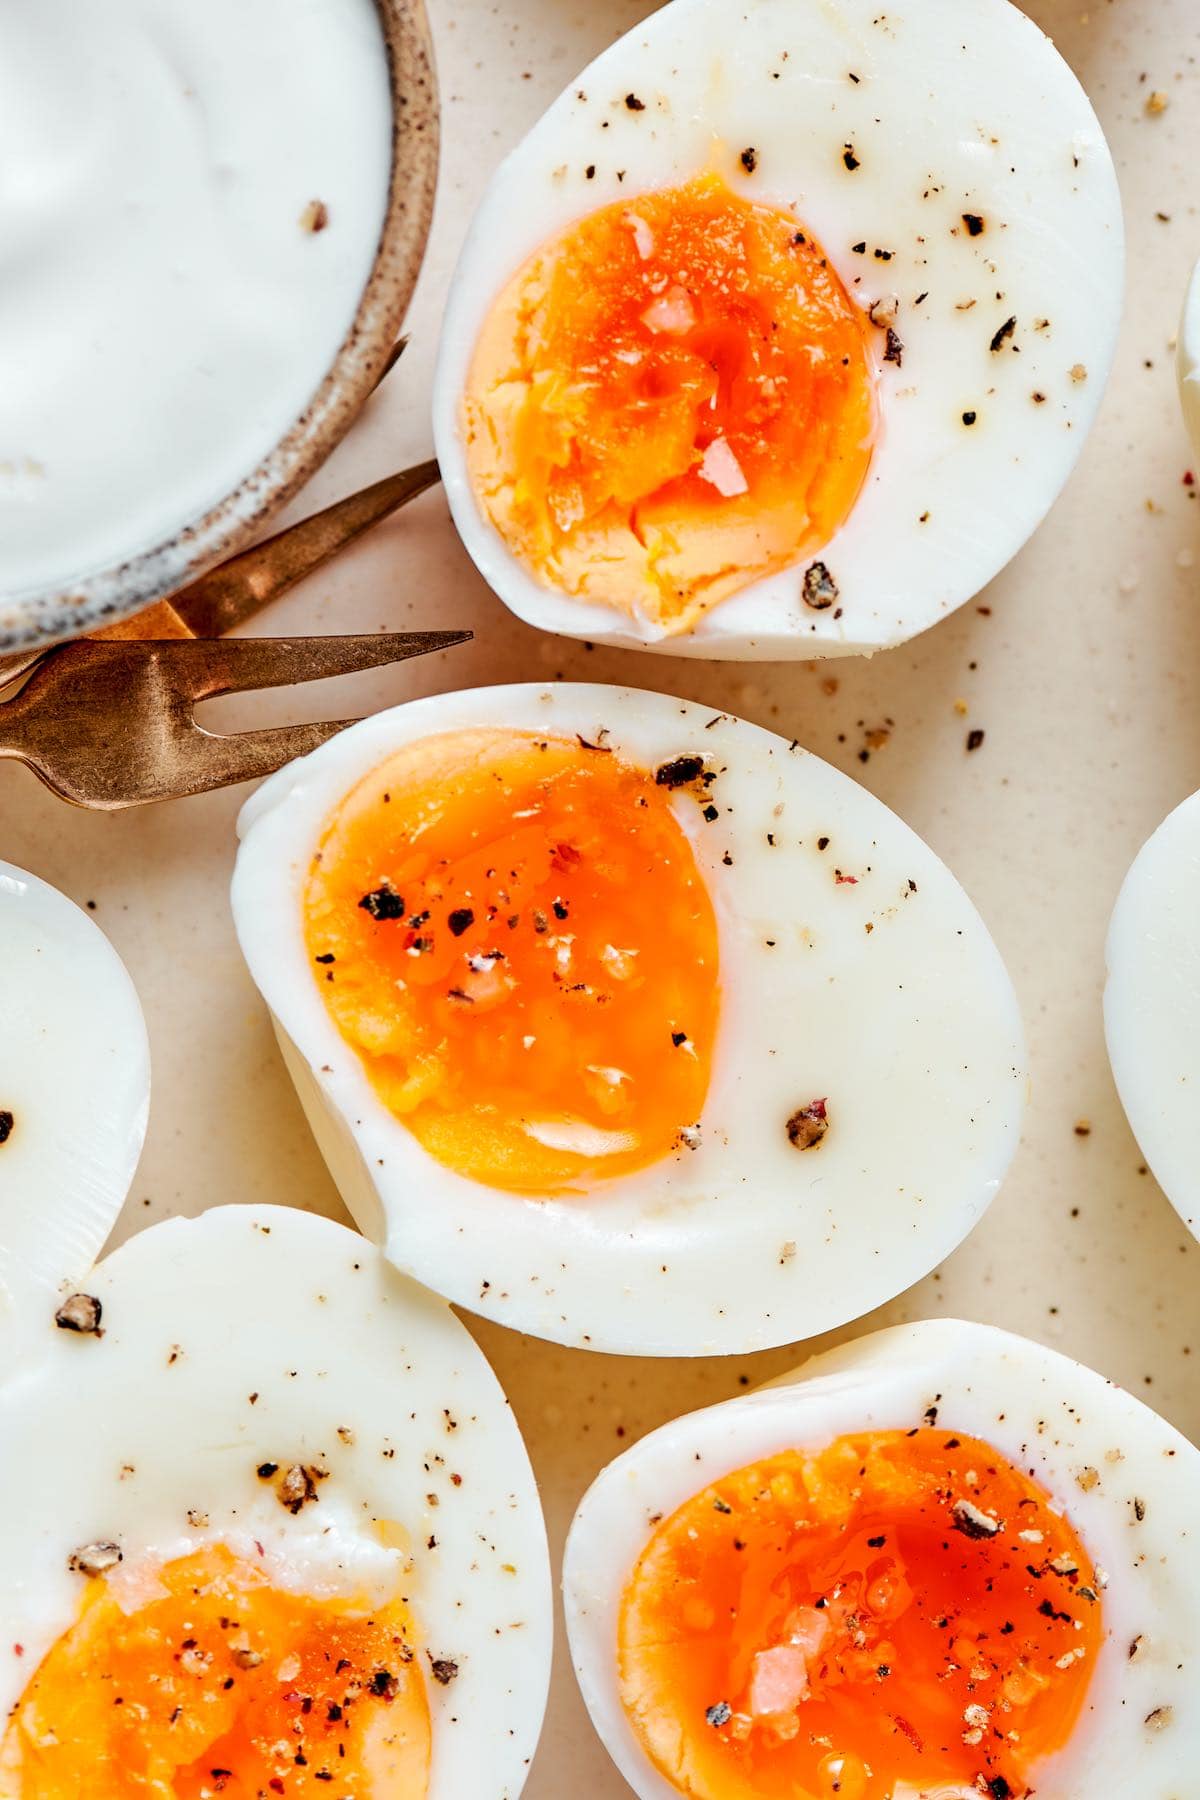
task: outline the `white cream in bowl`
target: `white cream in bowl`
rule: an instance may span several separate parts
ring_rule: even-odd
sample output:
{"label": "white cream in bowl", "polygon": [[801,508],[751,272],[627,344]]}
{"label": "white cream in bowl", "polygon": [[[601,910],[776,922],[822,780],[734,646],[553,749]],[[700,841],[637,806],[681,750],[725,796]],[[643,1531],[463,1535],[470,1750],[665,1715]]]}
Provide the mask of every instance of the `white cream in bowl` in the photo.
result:
{"label": "white cream in bowl", "polygon": [[382,29],[370,0],[5,0],[0,9],[0,593],[13,597],[70,583],[163,543],[235,489],[303,414],[352,324],[372,267],[385,214],[391,170],[392,107]]}

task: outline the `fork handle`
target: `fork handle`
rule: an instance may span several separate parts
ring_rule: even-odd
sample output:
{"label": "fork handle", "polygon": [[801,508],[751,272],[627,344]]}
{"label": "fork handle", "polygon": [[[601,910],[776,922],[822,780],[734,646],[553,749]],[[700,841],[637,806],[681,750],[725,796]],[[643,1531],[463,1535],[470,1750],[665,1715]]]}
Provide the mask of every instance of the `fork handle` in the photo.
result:
{"label": "fork handle", "polygon": [[[184,639],[195,635],[178,616],[169,602],[162,600],[152,604],[131,618],[93,632],[88,635],[100,640]],[[0,655],[0,691],[31,670],[49,653],[53,645],[40,644],[26,651]]]}
{"label": "fork handle", "polygon": [[346,545],[440,480],[440,469],[433,458],[358,491],[248,549],[171,596],[170,604],[188,631],[203,639],[223,636],[339,552]]}

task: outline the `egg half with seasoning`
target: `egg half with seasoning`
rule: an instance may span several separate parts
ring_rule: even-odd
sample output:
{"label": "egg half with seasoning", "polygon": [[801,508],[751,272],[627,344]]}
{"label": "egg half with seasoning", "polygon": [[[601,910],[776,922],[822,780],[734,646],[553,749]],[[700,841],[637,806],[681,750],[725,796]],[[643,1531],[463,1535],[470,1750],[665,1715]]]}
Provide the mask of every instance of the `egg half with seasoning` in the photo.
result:
{"label": "egg half with seasoning", "polygon": [[1200,1239],[1200,947],[1196,926],[1200,913],[1200,794],[1193,794],[1169,815],[1139,852],[1122,885],[1111,920],[1106,947],[1107,977],[1104,999],[1105,1034],[1114,1077],[1130,1125],[1153,1174],[1193,1235]]}
{"label": "egg half with seasoning", "polygon": [[1084,1795],[1186,1800],[1200,1753],[1200,1542],[1194,1528],[1200,1452],[1136,1399],[1064,1355],[989,1326],[941,1319],[878,1332],[815,1359],[771,1387],[665,1424],[603,1471],[578,1508],[565,1551],[564,1597],[574,1665],[597,1731],[639,1800],[956,1800],[1081,1800]]}
{"label": "egg half with seasoning", "polygon": [[659,694],[566,684],[501,687],[422,699],[364,722],[270,780],[245,807],[232,900],[238,934],[321,1146],[354,1217],[400,1267],[447,1297],[525,1331],[569,1343],[655,1355],[743,1351],[811,1334],[869,1310],[924,1274],[967,1233],[996,1190],[1015,1148],[1026,1082],[1018,1008],[1000,957],[966,896],[928,847],[865,790],[789,741],[738,719]]}
{"label": "egg half with seasoning", "polygon": [[1100,125],[1075,77],[1041,30],[1005,0],[880,7],[868,0],[672,0],[586,68],[504,162],[485,191],[450,290],[435,384],[434,431],[448,499],[465,546],[492,587],[527,623],[590,640],[711,657],[784,658],[867,652],[912,638],[978,591],[1021,549],[1066,480],[1094,417],[1113,353],[1122,297],[1123,239],[1118,187]]}
{"label": "egg half with seasoning", "polygon": [[23,1340],[19,1362],[0,1374],[0,1620],[0,1797],[4,1800],[77,1800],[77,1796],[318,1800],[515,1800],[538,1738],[548,1679],[551,1633],[547,1548],[533,1477],[513,1418],[480,1352],[446,1306],[402,1278],[356,1232],[289,1208],[230,1206],[147,1230],[95,1267],[85,1286]]}
{"label": "egg half with seasoning", "polygon": [[6,1340],[29,1307],[42,1309],[62,1279],[82,1276],[97,1256],[125,1199],[142,1148],[148,1117],[150,1073],[146,1028],[131,980],[111,945],[89,915],[51,886],[22,869],[0,861],[0,963],[3,991],[0,1001],[0,1363],[8,1359]]}

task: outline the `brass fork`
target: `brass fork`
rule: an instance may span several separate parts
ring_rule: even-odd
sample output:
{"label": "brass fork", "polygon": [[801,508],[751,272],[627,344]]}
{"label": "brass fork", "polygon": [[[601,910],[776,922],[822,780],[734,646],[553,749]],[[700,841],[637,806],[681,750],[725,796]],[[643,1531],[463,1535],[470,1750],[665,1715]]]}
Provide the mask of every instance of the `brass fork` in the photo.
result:
{"label": "brass fork", "polygon": [[[453,631],[342,637],[219,640],[376,524],[437,483],[439,467],[432,459],[377,481],[229,560],[134,618],[85,640],[0,657],[0,757],[21,760],[57,795],[79,806],[110,811],[198,793],[262,776],[313,749],[354,721],[311,723],[225,736],[208,732],[194,720],[195,705],[229,692],[287,685],[384,665],[468,641],[471,631]],[[396,363],[408,340],[399,340],[382,374]]]}
{"label": "brass fork", "polygon": [[202,792],[265,775],[319,746],[354,721],[316,722],[223,735],[207,732],[193,717],[198,702],[225,694],[293,684],[374,668],[458,644],[470,638],[468,630],[307,638],[144,641],[77,641],[50,652],[15,697],[0,705],[0,757],[21,759],[55,793],[78,806],[110,811]]}

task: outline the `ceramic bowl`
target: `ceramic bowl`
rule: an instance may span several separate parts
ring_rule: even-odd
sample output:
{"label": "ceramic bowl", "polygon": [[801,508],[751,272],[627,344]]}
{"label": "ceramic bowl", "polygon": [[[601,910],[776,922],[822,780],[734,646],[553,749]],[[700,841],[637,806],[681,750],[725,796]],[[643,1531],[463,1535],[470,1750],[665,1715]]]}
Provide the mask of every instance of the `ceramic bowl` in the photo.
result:
{"label": "ceramic bowl", "polygon": [[78,635],[127,617],[193,579],[244,546],[319,468],[349,429],[375,385],[404,318],[419,273],[431,219],[438,161],[439,111],[431,42],[424,0],[376,0],[387,48],[393,111],[392,160],[388,205],[374,264],[349,331],[308,408],[258,466],[218,503],[190,519],[170,537],[71,584],[0,594],[0,653]]}

